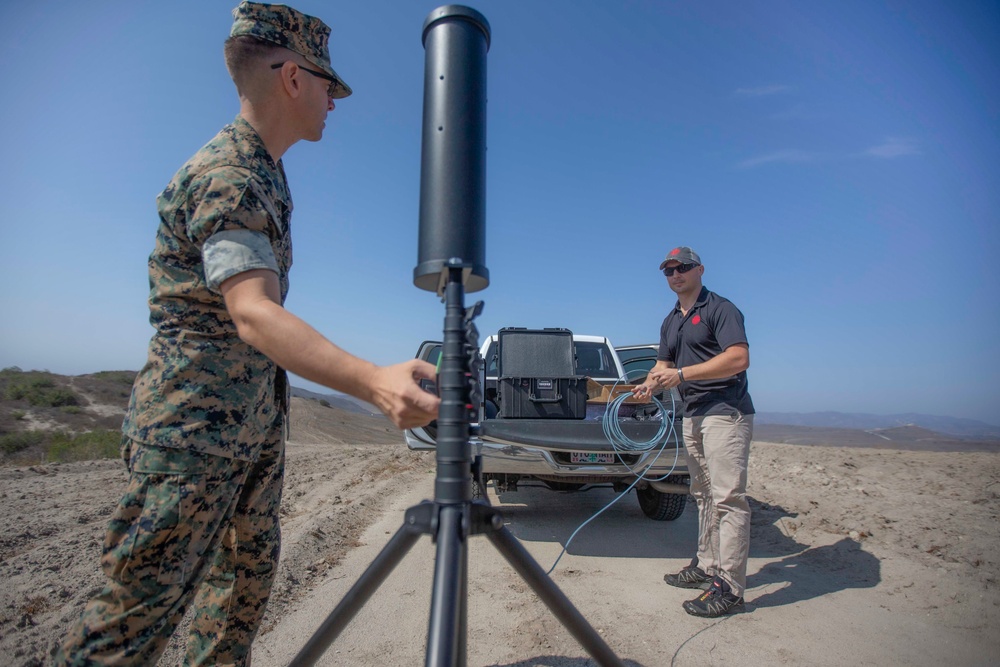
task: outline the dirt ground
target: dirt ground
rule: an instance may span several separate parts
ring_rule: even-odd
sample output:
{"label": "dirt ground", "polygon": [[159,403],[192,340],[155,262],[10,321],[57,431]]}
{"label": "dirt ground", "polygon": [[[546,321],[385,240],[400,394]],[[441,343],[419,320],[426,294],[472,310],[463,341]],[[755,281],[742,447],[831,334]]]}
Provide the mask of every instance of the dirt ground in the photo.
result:
{"label": "dirt ground", "polygon": [[[746,613],[710,621],[687,616],[679,605],[693,593],[664,585],[662,575],[683,567],[693,552],[697,527],[693,503],[676,522],[654,522],[643,516],[633,495],[626,496],[577,533],[550,576],[627,665],[972,665],[1000,664],[1000,454],[978,452],[944,453],[753,443],[749,487],[754,512]],[[301,419],[288,448],[281,569],[254,654],[254,665],[286,665],[402,523],[404,509],[433,495],[434,455],[408,452],[392,429],[335,411],[309,425]],[[93,462],[0,469],[0,654],[3,665],[40,665],[102,583],[98,566],[103,530],[126,476],[120,461]],[[595,664],[484,537],[473,537],[469,547],[469,664],[509,667],[580,667]],[[435,546],[424,536],[318,662],[322,665],[412,665],[424,662]],[[575,529],[615,497],[609,488],[567,494],[526,486],[517,492],[489,496],[502,509],[507,527],[545,570],[552,566]],[[177,665],[181,652],[183,627],[160,664]]]}

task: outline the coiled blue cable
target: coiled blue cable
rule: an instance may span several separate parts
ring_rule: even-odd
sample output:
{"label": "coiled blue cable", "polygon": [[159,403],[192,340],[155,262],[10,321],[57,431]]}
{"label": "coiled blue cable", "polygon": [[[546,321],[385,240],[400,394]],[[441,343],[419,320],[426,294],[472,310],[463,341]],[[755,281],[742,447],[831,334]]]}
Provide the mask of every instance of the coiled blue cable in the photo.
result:
{"label": "coiled blue cable", "polygon": [[[667,432],[668,428],[672,427],[672,419],[669,419],[662,403],[656,397],[651,397],[652,401],[659,409],[662,416],[660,427],[654,436],[647,441],[637,442],[626,436],[622,429],[620,421],[617,417],[621,405],[633,395],[629,392],[624,392],[608,402],[602,422],[602,429],[605,436],[617,450],[634,451],[648,451],[654,448],[661,440]],[[617,381],[612,388],[612,394],[619,383]],[[673,416],[672,409],[669,416]]]}
{"label": "coiled blue cable", "polygon": [[[653,481],[663,481],[673,473],[676,468],[679,456],[680,445],[674,424],[675,404],[671,393],[671,408],[668,412],[662,402],[651,396],[652,401],[659,408],[662,422],[654,437],[647,441],[637,442],[626,436],[622,430],[618,417],[618,412],[622,403],[631,396],[631,392],[625,392],[608,402],[602,421],[602,429],[605,436],[613,446],[620,463],[636,476],[635,480],[624,490],[610,502],[581,524],[569,537],[555,561],[546,574],[551,574],[579,531],[631,491],[640,480]],[[676,444],[674,460],[669,471],[661,477],[651,479],[644,477],[662,454],[672,436]],[[660,442],[660,449],[644,469],[638,472],[628,465],[621,455],[620,451],[651,451],[655,446]],[[612,387],[611,392],[622,382],[618,380]]]}

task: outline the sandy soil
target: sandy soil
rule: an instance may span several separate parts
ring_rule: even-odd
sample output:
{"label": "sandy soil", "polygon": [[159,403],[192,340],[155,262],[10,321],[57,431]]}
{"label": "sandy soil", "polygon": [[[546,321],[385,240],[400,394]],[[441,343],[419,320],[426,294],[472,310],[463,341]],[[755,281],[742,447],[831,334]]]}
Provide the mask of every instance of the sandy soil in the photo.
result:
{"label": "sandy soil", "polygon": [[[747,613],[716,620],[696,619],[679,609],[692,592],[666,587],[661,576],[686,564],[697,536],[693,504],[677,522],[654,522],[643,517],[633,496],[624,497],[576,535],[551,577],[627,665],[980,665],[1000,663],[1000,454],[940,453],[753,443],[750,492],[754,511]],[[408,452],[390,428],[330,411],[326,423],[300,424],[289,447],[283,522],[284,545],[280,575],[254,653],[254,665],[286,665],[401,524],[405,508],[433,495],[433,456]],[[120,461],[0,469],[0,580],[0,662],[14,666],[40,665],[101,582],[98,564],[103,529],[126,478]],[[469,546],[469,665],[577,667],[594,664],[484,537],[474,537]],[[435,546],[424,536],[319,661],[319,665],[411,665],[423,663]],[[569,494],[522,486],[519,492],[490,496],[503,510],[506,525],[545,569],[551,568],[574,529],[615,497],[609,488]],[[177,637],[160,665],[177,665],[181,642]]]}

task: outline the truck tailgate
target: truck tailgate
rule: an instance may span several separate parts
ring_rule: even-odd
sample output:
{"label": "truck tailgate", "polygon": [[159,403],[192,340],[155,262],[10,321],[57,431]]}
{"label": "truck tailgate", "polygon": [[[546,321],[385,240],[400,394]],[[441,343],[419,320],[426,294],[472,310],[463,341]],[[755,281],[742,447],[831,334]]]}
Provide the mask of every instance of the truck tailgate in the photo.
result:
{"label": "truck tailgate", "polygon": [[[488,419],[481,422],[480,433],[481,440],[505,444],[514,444],[532,446],[547,449],[581,451],[613,451],[613,447],[604,434],[601,420],[533,419]],[[645,442],[654,437],[661,425],[661,421],[620,421],[621,431],[634,442]],[[666,447],[672,449],[677,446],[673,437]],[[677,424],[677,437],[680,438],[680,425]]]}

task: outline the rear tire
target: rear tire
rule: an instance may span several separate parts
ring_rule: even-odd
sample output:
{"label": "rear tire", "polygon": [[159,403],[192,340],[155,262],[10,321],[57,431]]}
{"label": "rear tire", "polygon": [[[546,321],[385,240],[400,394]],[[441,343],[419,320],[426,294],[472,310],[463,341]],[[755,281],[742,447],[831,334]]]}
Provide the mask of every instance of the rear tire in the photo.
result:
{"label": "rear tire", "polygon": [[[637,498],[641,509],[648,518],[658,521],[673,521],[681,516],[686,505],[687,494],[672,494],[662,493],[650,486],[637,490]],[[671,475],[666,478],[665,482],[679,484],[687,482],[683,476]]]}

